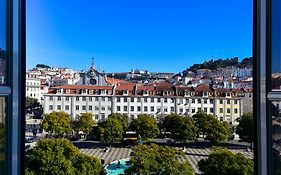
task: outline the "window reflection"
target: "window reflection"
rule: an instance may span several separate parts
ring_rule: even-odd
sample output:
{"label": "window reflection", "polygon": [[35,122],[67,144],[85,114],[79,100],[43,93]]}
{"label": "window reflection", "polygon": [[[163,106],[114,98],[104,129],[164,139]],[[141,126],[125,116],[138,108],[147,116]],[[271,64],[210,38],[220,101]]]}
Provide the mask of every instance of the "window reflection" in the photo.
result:
{"label": "window reflection", "polygon": [[4,175],[4,168],[5,152],[5,124],[6,112],[6,108],[5,97],[0,97],[0,175]]}
{"label": "window reflection", "polygon": [[281,172],[281,101],[275,101],[271,103],[272,111],[271,109],[272,115],[272,167],[273,173],[271,174],[280,174]]}
{"label": "window reflection", "polygon": [[0,86],[6,85],[6,75],[7,69],[6,71],[7,61],[6,42],[6,7],[6,1],[4,0],[0,0]]}
{"label": "window reflection", "polygon": [[279,0],[272,0],[272,24],[271,28],[272,36],[272,51],[271,49],[272,57],[272,89],[275,90],[280,90],[281,92],[281,33],[280,35],[281,27],[281,1]]}

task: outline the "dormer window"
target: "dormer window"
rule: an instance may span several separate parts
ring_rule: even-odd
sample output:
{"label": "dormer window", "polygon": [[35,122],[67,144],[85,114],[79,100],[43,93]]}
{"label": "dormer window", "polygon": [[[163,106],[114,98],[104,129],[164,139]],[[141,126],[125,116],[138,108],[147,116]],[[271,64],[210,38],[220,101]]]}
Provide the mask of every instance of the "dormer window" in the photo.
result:
{"label": "dormer window", "polygon": [[123,93],[123,95],[128,95],[128,90],[124,90]]}
{"label": "dormer window", "polygon": [[149,92],[146,90],[144,90],[143,93],[144,96],[149,95]]}
{"label": "dormer window", "polygon": [[208,95],[208,93],[207,92],[203,92],[202,95],[203,97],[207,97]]}

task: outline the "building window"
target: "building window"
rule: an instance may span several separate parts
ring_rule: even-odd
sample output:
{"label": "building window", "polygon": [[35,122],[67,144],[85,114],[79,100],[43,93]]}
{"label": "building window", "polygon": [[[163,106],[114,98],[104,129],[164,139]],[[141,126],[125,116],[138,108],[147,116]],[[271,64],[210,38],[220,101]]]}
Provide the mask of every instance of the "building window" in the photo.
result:
{"label": "building window", "polygon": [[76,105],[76,110],[79,110],[79,105]]}
{"label": "building window", "polygon": [[82,97],[82,101],[86,101],[86,97]]}
{"label": "building window", "polygon": [[171,100],[171,103],[174,103],[175,101],[173,97]]}
{"label": "building window", "polygon": [[161,99],[159,98],[157,98],[157,102],[161,102]]}
{"label": "building window", "polygon": [[210,104],[213,104],[214,100],[212,99],[210,99]]}
{"label": "building window", "polygon": [[238,104],[238,100],[234,100],[234,104]]}
{"label": "building window", "polygon": [[141,102],[141,99],[139,98],[137,98],[137,102]]}
{"label": "building window", "polygon": [[238,113],[238,109],[236,108],[234,108],[234,113],[237,114]]}
{"label": "building window", "polygon": [[53,105],[49,105],[49,110],[53,110]]}
{"label": "building window", "polygon": [[68,101],[69,101],[69,97],[65,97],[65,100]]}
{"label": "building window", "polygon": [[154,112],[154,106],[151,106],[151,112]]}
{"label": "building window", "polygon": [[92,97],[88,97],[88,100],[91,101],[92,101]]}
{"label": "building window", "polygon": [[171,107],[171,112],[174,112],[175,110],[175,108],[173,107]]}
{"label": "building window", "polygon": [[79,101],[79,97],[76,97],[76,101]]}
{"label": "building window", "polygon": [[139,106],[137,106],[137,111],[140,112],[141,111],[141,107]]}
{"label": "building window", "polygon": [[213,108],[210,108],[210,113],[213,113],[214,112]]}
{"label": "building window", "polygon": [[154,98],[151,98],[151,102],[154,102]]}
{"label": "building window", "polygon": [[164,109],[164,112],[168,112],[168,110],[166,106]]}
{"label": "building window", "polygon": [[192,108],[192,113],[195,113],[195,108]]}
{"label": "building window", "polygon": [[180,113],[183,113],[183,109],[181,108],[179,109]]}
{"label": "building window", "polygon": [[201,99],[198,99],[197,102],[199,105],[201,103]]}
{"label": "building window", "polygon": [[134,98],[132,96],[131,101],[132,102],[134,102]]}
{"label": "building window", "polygon": [[82,110],[86,110],[86,106],[84,104],[82,107]]}
{"label": "building window", "polygon": [[134,106],[130,106],[130,111],[134,111]]}
{"label": "building window", "polygon": [[99,97],[95,97],[95,101],[99,101]]}
{"label": "building window", "polygon": [[117,111],[120,112],[121,111],[121,107],[119,106],[117,106]]}
{"label": "building window", "polygon": [[61,97],[59,95],[58,100],[59,101],[61,101]]}
{"label": "building window", "polygon": [[105,111],[105,107],[103,105],[101,108],[102,111]]}
{"label": "building window", "polygon": [[123,106],[123,111],[128,111],[128,107],[127,106]]}
{"label": "building window", "polygon": [[92,111],[92,105],[89,105],[89,110]]}
{"label": "building window", "polygon": [[124,101],[125,102],[127,102],[127,98],[125,96]]}
{"label": "building window", "polygon": [[61,110],[61,105],[57,105],[57,110]]}
{"label": "building window", "polygon": [[192,103],[194,104],[195,103],[195,99],[192,99]]}
{"label": "building window", "polygon": [[230,113],[230,108],[227,108],[227,113]]}
{"label": "building window", "polygon": [[220,104],[223,104],[223,100],[221,98],[220,100]]}
{"label": "building window", "polygon": [[51,95],[49,98],[50,101],[53,101],[53,97]]}
{"label": "building window", "polygon": [[204,108],[204,112],[207,113],[207,108]]}
{"label": "building window", "polygon": [[101,100],[103,103],[105,101],[105,97],[102,97]]}
{"label": "building window", "polygon": [[69,110],[69,105],[65,105],[65,110]]}
{"label": "building window", "polygon": [[99,107],[97,106],[95,106],[95,110],[98,111],[99,109]]}
{"label": "building window", "polygon": [[95,116],[96,121],[97,120],[99,119],[98,114],[95,115]]}
{"label": "building window", "polygon": [[167,103],[167,98],[164,98],[164,102]]}
{"label": "building window", "polygon": [[146,106],[144,106],[144,112],[147,112],[148,111],[148,107]]}
{"label": "building window", "polygon": [[220,113],[223,113],[223,108],[220,108]]}
{"label": "building window", "polygon": [[227,100],[227,104],[230,104],[230,100]]}
{"label": "building window", "polygon": [[147,103],[147,98],[144,98],[144,102]]}

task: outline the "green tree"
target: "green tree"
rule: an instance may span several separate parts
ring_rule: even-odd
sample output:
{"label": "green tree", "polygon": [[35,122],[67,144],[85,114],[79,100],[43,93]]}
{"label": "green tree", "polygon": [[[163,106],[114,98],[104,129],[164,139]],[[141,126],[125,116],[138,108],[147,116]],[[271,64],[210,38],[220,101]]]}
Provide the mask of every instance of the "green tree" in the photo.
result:
{"label": "green tree", "polygon": [[205,140],[209,140],[213,143],[223,142],[231,138],[232,134],[232,131],[228,123],[224,122],[220,122],[215,116],[209,114],[209,115],[203,112],[199,112],[193,116],[195,120],[196,125],[200,132],[201,133],[203,134],[203,138],[206,134]]}
{"label": "green tree", "polygon": [[219,148],[215,148],[212,152],[208,158],[209,159],[203,159],[198,162],[199,169],[202,173],[204,175],[215,175],[213,174],[220,175],[253,175],[254,173],[254,165],[252,160],[242,155],[241,153],[235,154],[228,150],[224,148],[225,149]]}
{"label": "green tree", "polygon": [[27,110],[29,110],[33,109],[37,107],[40,107],[40,104],[37,99],[28,97],[26,97],[26,104],[25,105]]}
{"label": "green tree", "polygon": [[194,174],[193,170],[191,166],[188,162],[183,162],[182,164],[179,160],[179,156],[185,158],[185,154],[180,150],[173,148],[165,146],[159,146],[155,144],[149,145],[140,144],[142,145],[137,145],[133,147],[133,151],[135,155],[127,163],[129,167],[125,172],[125,175],[142,175],[146,174],[169,175],[192,175]]}
{"label": "green tree", "polygon": [[182,142],[186,142],[187,140],[192,141],[196,139],[197,137],[198,130],[195,126],[195,124],[192,118],[188,117],[186,117],[174,114],[170,114],[165,117],[163,121],[163,127],[165,131],[170,132],[171,132],[171,137],[177,141]]}
{"label": "green tree", "polygon": [[49,114],[45,114],[42,124],[43,129],[44,129],[51,134],[52,134],[55,136],[62,136],[65,134],[71,133],[72,129],[71,124],[71,117],[70,115],[62,111],[58,112],[55,111]]}
{"label": "green tree", "polygon": [[95,119],[94,121],[92,113],[81,113],[83,114],[79,115],[77,120],[72,121],[72,127],[75,132],[79,133],[79,131],[83,131],[86,135],[86,137],[88,133],[89,134],[93,128],[93,127],[95,124]]}
{"label": "green tree", "polygon": [[91,157],[81,154],[77,148],[69,141],[65,139],[45,139],[37,142],[36,147],[28,152],[26,156],[26,168],[25,172],[31,175],[35,174],[46,175],[66,175],[64,174],[73,175],[79,174],[86,175],[105,175],[105,171],[102,166],[100,160],[94,157]]}
{"label": "green tree", "polygon": [[119,120],[122,124],[124,132],[126,132],[126,131],[128,128],[128,117],[127,116],[120,113],[112,113],[107,117],[109,118],[113,118]]}
{"label": "green tree", "polygon": [[140,114],[135,120],[134,118],[130,124],[130,128],[138,134],[142,139],[147,140],[156,136],[160,133],[159,128],[156,121],[154,117],[146,114]]}
{"label": "green tree", "polygon": [[193,117],[195,121],[195,125],[199,130],[199,132],[203,134],[203,138],[205,137],[205,133],[206,135],[208,128],[209,130],[210,125],[209,121],[208,121],[210,117],[209,115],[201,111],[199,112],[194,115],[193,116]]}
{"label": "green tree", "polygon": [[108,119],[100,123],[99,122],[98,130],[98,134],[101,140],[101,141],[106,142],[112,143],[121,141],[123,138],[123,133],[124,133],[122,124],[119,120],[112,118],[108,118]]}
{"label": "green tree", "polygon": [[253,141],[254,128],[253,123],[253,113],[244,113],[240,119],[238,119],[238,121],[239,123],[237,127],[236,132],[239,136],[241,140],[247,142],[252,143]]}
{"label": "green tree", "polygon": [[38,64],[37,63],[36,68],[48,68],[46,69],[50,68],[50,66],[43,64]]}

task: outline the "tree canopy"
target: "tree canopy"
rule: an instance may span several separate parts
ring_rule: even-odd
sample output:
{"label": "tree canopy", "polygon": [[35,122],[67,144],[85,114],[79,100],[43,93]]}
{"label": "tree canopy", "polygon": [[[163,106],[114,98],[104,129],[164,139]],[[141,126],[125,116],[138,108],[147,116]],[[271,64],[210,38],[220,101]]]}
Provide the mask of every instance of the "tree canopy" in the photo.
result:
{"label": "tree canopy", "polygon": [[239,136],[239,138],[243,141],[251,143],[253,142],[254,131],[253,120],[253,113],[246,113],[242,115],[240,119],[238,119],[239,124],[238,124],[236,132]]}
{"label": "tree canopy", "polygon": [[25,105],[27,110],[37,108],[35,107],[40,107],[40,104],[36,98],[26,97],[26,104]]}
{"label": "tree canopy", "polygon": [[146,114],[140,114],[135,120],[134,118],[130,124],[130,129],[131,129],[137,133],[142,139],[147,140],[155,137],[159,134],[160,134],[159,128],[156,121],[154,117]]}
{"label": "tree canopy", "polygon": [[162,125],[165,131],[170,132],[171,132],[171,137],[177,141],[184,142],[188,141],[186,140],[192,141],[196,139],[198,134],[198,130],[195,126],[194,120],[190,117],[186,117],[179,115],[174,114],[170,114],[165,117],[163,121],[163,125]]}
{"label": "tree canopy", "polygon": [[105,171],[103,168],[100,160],[94,157],[87,156],[80,153],[78,148],[77,148],[69,141],[65,139],[45,139],[37,142],[36,147],[28,152],[26,156],[26,174],[35,175],[35,174],[46,175],[66,175],[64,174],[73,175],[79,174],[84,175],[105,175]]}
{"label": "tree canopy", "polygon": [[252,61],[253,61],[252,57],[248,58],[244,58],[240,63],[237,56],[233,58],[219,59],[216,60],[212,59],[209,61],[205,61],[204,63],[198,64],[194,64],[187,69],[189,71],[195,71],[199,69],[208,69],[213,70],[219,68],[224,68],[230,66],[244,67],[252,65]]}
{"label": "tree canopy", "polygon": [[87,134],[92,130],[94,125],[95,125],[95,119],[94,121],[92,113],[83,113],[79,115],[77,120],[72,121],[72,126],[75,132],[83,131],[86,135]]}
{"label": "tree canopy", "polygon": [[220,175],[253,175],[254,173],[254,164],[252,160],[242,155],[241,153],[235,154],[228,150],[224,148],[215,148],[207,159],[203,159],[198,162],[199,169],[202,173],[204,175],[215,175],[213,174]]}
{"label": "tree canopy", "polygon": [[128,117],[120,113],[112,113],[107,117],[109,118],[113,118],[119,120],[122,124],[124,132],[128,129]]}
{"label": "tree canopy", "polygon": [[112,118],[106,118],[108,119],[104,121],[100,123],[99,122],[98,129],[98,135],[101,141],[106,142],[112,143],[114,142],[118,142],[122,140],[123,138],[123,134],[124,132],[122,123],[117,119],[110,117]]}
{"label": "tree canopy", "polygon": [[45,114],[42,124],[43,129],[44,129],[51,134],[55,135],[56,136],[61,136],[65,134],[71,133],[72,129],[71,124],[71,116],[68,114],[62,111],[58,112],[56,111],[54,111],[48,114]]}
{"label": "tree canopy", "polygon": [[141,175],[145,174],[174,175],[193,175],[194,173],[191,165],[187,162],[180,162],[178,157],[185,157],[185,154],[181,150],[177,150],[173,148],[165,146],[159,146],[155,144],[149,145],[140,144],[133,147],[133,151],[135,156],[132,157],[128,163],[129,168],[125,171],[125,175]]}
{"label": "tree canopy", "polygon": [[197,114],[193,115],[194,120],[195,118],[195,123],[201,134],[202,132],[204,138],[205,134],[206,134],[205,140],[209,140],[213,143],[223,142],[232,137],[232,131],[228,123],[224,122],[220,122],[215,116],[209,114],[209,115],[203,112],[198,112]]}
{"label": "tree canopy", "polygon": [[48,68],[46,69],[50,68],[50,66],[43,64],[38,64],[37,63],[36,68]]}

